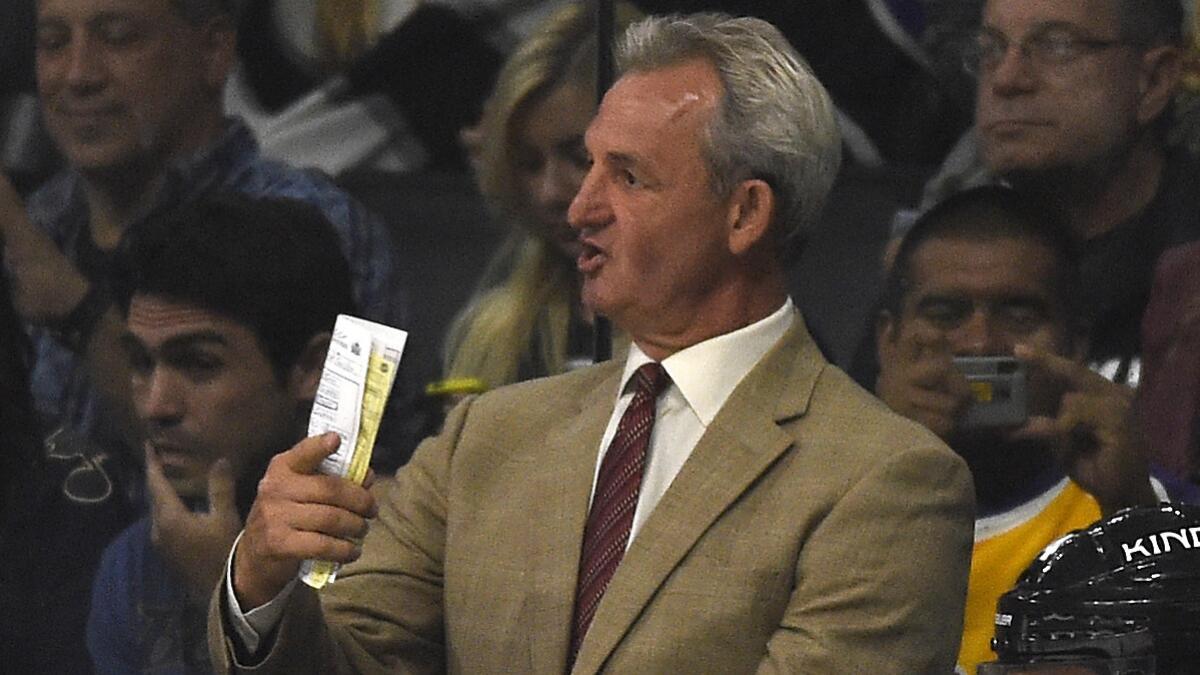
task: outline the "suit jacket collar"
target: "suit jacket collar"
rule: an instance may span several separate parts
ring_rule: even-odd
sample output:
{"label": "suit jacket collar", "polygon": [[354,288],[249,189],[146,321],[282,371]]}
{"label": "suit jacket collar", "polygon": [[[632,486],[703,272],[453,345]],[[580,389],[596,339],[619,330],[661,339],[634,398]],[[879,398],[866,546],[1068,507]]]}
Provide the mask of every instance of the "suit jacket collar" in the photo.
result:
{"label": "suit jacket collar", "polygon": [[[668,576],[716,519],[796,440],[779,425],[804,414],[821,371],[827,364],[798,317],[794,325],[743,380],[720,411],[630,547],[607,590],[579,653],[574,673],[598,672]],[[566,448],[560,456],[572,466],[559,464],[555,500],[563,515],[548,534],[544,561],[555,570],[548,580],[555,587],[539,592],[549,604],[541,615],[556,622],[537,631],[535,657],[545,659],[533,665],[538,672],[563,671],[579,556],[596,447],[613,407],[612,397],[620,370],[615,368],[582,402],[585,408],[552,439]]]}

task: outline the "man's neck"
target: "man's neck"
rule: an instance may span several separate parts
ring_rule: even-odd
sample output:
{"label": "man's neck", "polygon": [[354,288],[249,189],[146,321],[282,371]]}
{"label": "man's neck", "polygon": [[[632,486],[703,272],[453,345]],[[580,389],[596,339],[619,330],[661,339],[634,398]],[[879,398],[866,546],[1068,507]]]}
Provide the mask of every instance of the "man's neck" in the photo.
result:
{"label": "man's neck", "polygon": [[1095,170],[1068,170],[1053,175],[1033,176],[1013,181],[1019,184],[1028,183],[1028,189],[1042,194],[1052,203],[1058,204],[1075,235],[1085,242],[1115,229],[1144,210],[1155,197],[1161,184],[1167,156],[1162,146],[1148,139],[1135,144],[1122,157]]}
{"label": "man's neck", "polygon": [[1063,475],[1056,467],[1051,449],[1040,443],[1026,441],[1010,442],[1005,440],[1001,432],[983,432],[976,435],[958,437],[950,441],[951,447],[967,462],[975,482],[978,516],[993,515],[1007,510],[1032,498],[1047,487],[1047,479],[1058,480]]}
{"label": "man's neck", "polygon": [[101,250],[113,250],[117,245],[126,227],[139,212],[145,209],[161,185],[163,172],[146,169],[132,170],[106,172],[102,174],[92,173],[83,174],[84,193],[88,206],[89,225],[94,243]]}
{"label": "man's neck", "polygon": [[737,284],[732,284],[713,294],[703,308],[689,315],[681,328],[656,326],[659,330],[641,332],[627,330],[641,350],[653,359],[660,361],[676,352],[714,337],[732,332],[768,317],[782,306],[787,298],[787,290],[780,275],[775,272]]}
{"label": "man's neck", "polygon": [[226,123],[218,105],[213,105],[211,114],[197,115],[197,121],[187,138],[171,145],[176,148],[174,152],[144,158],[124,166],[108,168],[102,170],[81,172],[88,208],[93,239],[98,249],[109,250],[115,248],[128,224],[150,206],[162,187],[169,164],[194,155],[218,140],[224,132]]}

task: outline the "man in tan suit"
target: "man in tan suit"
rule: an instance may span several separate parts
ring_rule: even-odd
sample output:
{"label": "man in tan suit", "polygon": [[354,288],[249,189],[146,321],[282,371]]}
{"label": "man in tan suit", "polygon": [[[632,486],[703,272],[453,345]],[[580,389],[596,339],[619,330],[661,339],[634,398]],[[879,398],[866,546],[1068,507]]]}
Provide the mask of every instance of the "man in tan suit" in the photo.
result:
{"label": "man in tan suit", "polygon": [[[463,402],[395,479],[371,492],[312,472],[338,439],[315,437],[278,456],[267,473],[210,614],[210,643],[217,666],[230,672],[253,666],[265,672],[664,673],[680,672],[943,673],[951,671],[959,637],[972,534],[973,496],[962,461],[926,431],[893,415],[824,361],[786,294],[784,264],[815,219],[841,158],[829,97],[778,31],[758,20],[697,15],[649,19],[629,30],[619,52],[623,75],[608,94],[585,139],[593,164],[570,210],[586,306],[612,319],[633,340],[626,359],[502,389]],[[293,581],[304,557],[347,562],[336,583],[318,593]]]}

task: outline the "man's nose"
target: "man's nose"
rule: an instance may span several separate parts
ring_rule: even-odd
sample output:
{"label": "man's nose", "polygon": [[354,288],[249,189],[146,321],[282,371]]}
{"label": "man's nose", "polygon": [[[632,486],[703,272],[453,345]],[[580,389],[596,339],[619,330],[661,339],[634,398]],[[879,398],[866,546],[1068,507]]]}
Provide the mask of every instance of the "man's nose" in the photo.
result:
{"label": "man's nose", "polygon": [[575,229],[602,227],[612,219],[612,211],[606,196],[606,192],[598,171],[594,166],[585,176],[568,210],[568,222]]}
{"label": "man's nose", "polygon": [[163,368],[156,368],[147,377],[140,390],[136,392],[139,416],[147,423],[160,426],[174,424],[182,418],[184,409],[184,395],[178,376]]}
{"label": "man's nose", "polygon": [[92,43],[84,34],[73,38],[65,48],[65,82],[74,89],[85,90],[94,89],[102,84],[105,78],[106,70],[102,57],[97,52]]}
{"label": "man's nose", "polygon": [[1001,333],[994,319],[986,309],[976,309],[964,323],[960,325],[953,337],[954,345],[954,351],[957,355],[970,356],[979,356],[1009,354],[1012,347]]}
{"label": "man's nose", "polygon": [[997,62],[988,70],[984,74],[981,86],[988,86],[996,95],[1007,96],[1027,92],[1034,88],[1037,82],[1037,75],[1031,59],[1020,44],[1014,44],[1008,46]]}

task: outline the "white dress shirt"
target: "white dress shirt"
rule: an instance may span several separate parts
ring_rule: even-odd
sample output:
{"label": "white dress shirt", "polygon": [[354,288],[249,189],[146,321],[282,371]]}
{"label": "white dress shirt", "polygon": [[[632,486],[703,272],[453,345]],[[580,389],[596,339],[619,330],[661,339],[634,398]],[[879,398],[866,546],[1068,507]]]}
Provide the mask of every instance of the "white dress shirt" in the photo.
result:
{"label": "white dress shirt", "polygon": [[[714,337],[675,353],[660,362],[672,380],[658,400],[645,470],[630,535],[631,542],[650,513],[666,491],[709,425],[740,382],[789,329],[795,321],[794,305],[789,297],[780,308],[764,319],[729,333]],[[280,621],[286,600],[297,582],[294,578],[273,600],[244,614],[237,601],[232,587],[232,552],[227,564],[225,579],[227,607],[233,628],[249,654],[256,653],[262,635],[268,634]],[[637,368],[652,360],[633,343],[630,349],[617,393],[618,399],[599,447],[593,478],[593,492],[601,461],[616,432],[620,419],[633,398],[633,389],[627,386]]]}
{"label": "white dress shirt", "polygon": [[[759,360],[781,339],[795,320],[794,307],[790,298],[776,311],[762,320],[732,332],[709,339],[668,356],[661,363],[672,381],[658,399],[642,483],[629,539],[631,543],[650,513],[666,491],[713,419],[737,386]],[[635,343],[631,345],[618,391],[619,397],[599,447],[593,479],[593,494],[601,462],[616,432],[620,419],[632,401],[634,390],[629,384],[637,368],[652,361]]]}

